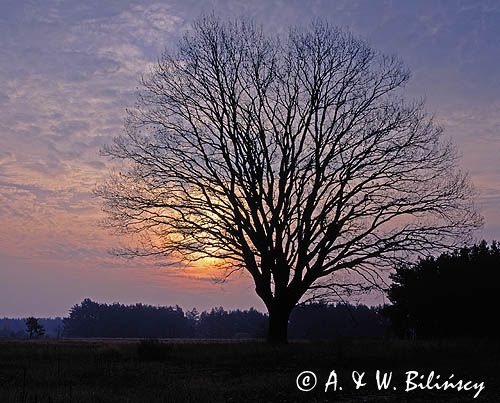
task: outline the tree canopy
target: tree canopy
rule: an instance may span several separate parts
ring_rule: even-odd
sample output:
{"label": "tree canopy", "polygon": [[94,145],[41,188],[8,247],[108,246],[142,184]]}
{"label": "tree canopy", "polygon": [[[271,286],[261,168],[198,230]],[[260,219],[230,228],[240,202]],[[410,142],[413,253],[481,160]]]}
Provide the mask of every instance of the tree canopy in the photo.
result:
{"label": "tree canopy", "polygon": [[209,258],[217,261],[230,272],[241,269],[249,273],[270,314],[270,339],[285,340],[289,313],[305,293],[334,294],[353,287],[355,282],[342,280],[336,273],[349,272],[370,283],[376,282],[376,268],[389,265],[407,253],[425,254],[436,248],[446,248],[465,238],[482,222],[471,201],[472,190],[467,176],[456,169],[456,152],[451,144],[442,140],[442,131],[420,102],[405,101],[401,90],[410,78],[409,71],[397,57],[384,55],[353,35],[318,20],[305,29],[291,28],[287,36],[274,37],[249,20],[223,21],[211,15],[197,20],[175,49],[165,53],[142,82],[136,108],[131,108],[124,133],[105,149],[105,153],[124,162],[123,170],[114,174],[97,191],[104,198],[108,225],[121,231],[142,234],[141,243],[122,252],[131,255],[161,255],[188,262]]}
{"label": "tree canopy", "polygon": [[484,241],[471,247],[464,247],[457,251],[423,259],[412,265],[400,265],[392,276],[393,283],[390,288],[388,296],[393,305],[386,307],[385,312],[390,319],[396,332],[402,336],[409,336],[409,332],[417,337],[491,337],[497,333],[497,318],[500,305],[498,298],[500,291],[500,249],[498,243],[494,242],[489,245]]}

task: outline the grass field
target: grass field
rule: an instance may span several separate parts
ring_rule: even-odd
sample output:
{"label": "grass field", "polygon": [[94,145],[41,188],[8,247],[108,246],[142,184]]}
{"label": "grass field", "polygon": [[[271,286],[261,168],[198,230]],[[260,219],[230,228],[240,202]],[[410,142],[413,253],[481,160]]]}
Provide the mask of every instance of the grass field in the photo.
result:
{"label": "grass field", "polygon": [[[500,402],[500,346],[498,341],[468,340],[449,342],[430,342],[382,340],[342,340],[326,343],[294,343],[276,349],[260,342],[190,342],[119,340],[63,340],[59,341],[0,341],[0,402],[60,402],[69,403],[92,402],[139,402],[143,403],[170,402],[424,402]],[[416,370],[426,375],[433,370],[445,380],[453,373],[455,380],[485,381],[485,389],[473,400],[475,391],[438,390],[405,392],[405,371]],[[308,393],[297,390],[296,377],[304,370],[314,371],[318,380],[316,388]],[[389,390],[377,390],[375,376],[376,369],[394,373]],[[323,391],[331,370],[336,371],[342,391]],[[363,380],[367,385],[356,391],[351,378],[352,371],[367,372]]]}

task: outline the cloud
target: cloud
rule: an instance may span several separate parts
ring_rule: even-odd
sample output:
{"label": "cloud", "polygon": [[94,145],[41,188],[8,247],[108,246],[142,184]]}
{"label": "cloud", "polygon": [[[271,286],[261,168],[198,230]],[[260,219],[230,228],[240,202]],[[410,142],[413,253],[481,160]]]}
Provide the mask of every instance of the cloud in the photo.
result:
{"label": "cloud", "polygon": [[0,173],[3,166],[4,168],[16,162],[16,158],[14,154],[9,152],[1,151],[0,152]]}
{"label": "cloud", "polygon": [[0,105],[7,104],[9,102],[10,98],[6,94],[0,93]]}

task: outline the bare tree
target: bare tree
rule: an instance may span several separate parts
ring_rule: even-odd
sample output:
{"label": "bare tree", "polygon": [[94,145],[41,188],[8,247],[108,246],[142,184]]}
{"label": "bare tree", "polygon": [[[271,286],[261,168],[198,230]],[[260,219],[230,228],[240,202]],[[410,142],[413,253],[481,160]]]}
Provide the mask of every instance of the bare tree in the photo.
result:
{"label": "bare tree", "polygon": [[26,326],[26,332],[27,332],[30,339],[42,337],[45,333],[45,329],[43,325],[40,324],[36,318],[32,317],[28,317],[25,322]]}
{"label": "bare tree", "polygon": [[246,270],[254,280],[256,292],[269,310],[269,342],[286,342],[289,313],[307,293],[323,290],[331,292],[351,285],[339,282],[337,272],[354,272],[373,283],[378,268],[389,265],[407,253],[424,254],[462,241],[482,222],[471,201],[472,190],[467,177],[456,169],[456,153],[451,144],[442,141],[442,130],[425,111],[422,102],[404,102],[400,91],[409,78],[409,72],[397,58],[378,53],[361,40],[324,22],[314,22],[307,30],[291,29],[287,38],[273,38],[251,22],[237,21],[226,22],[212,16],[200,18],[174,51],[166,52],[142,83],[136,107],[130,111],[125,132],[104,150],[107,155],[126,161],[124,172],[113,174],[96,192],[104,198],[109,226],[128,232],[147,234],[148,241],[126,252],[131,255],[164,254],[189,262],[206,258],[217,259],[229,270]]}

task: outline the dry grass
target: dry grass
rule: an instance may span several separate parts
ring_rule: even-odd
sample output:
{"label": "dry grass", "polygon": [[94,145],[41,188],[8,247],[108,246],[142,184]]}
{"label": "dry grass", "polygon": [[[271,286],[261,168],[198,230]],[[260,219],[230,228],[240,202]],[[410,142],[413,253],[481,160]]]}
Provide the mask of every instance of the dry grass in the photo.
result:
{"label": "dry grass", "polygon": [[[453,372],[459,377],[486,381],[486,389],[476,401],[500,401],[497,376],[500,365],[500,348],[496,341],[415,342],[380,340],[343,340],[332,343],[294,343],[276,349],[260,342],[194,341],[142,341],[126,339],[114,340],[94,339],[26,342],[0,342],[0,402],[49,402],[53,403],[132,402],[327,402],[335,401],[350,402],[471,402],[473,392],[429,392],[377,391],[372,384],[357,392],[349,381],[352,370],[367,371],[366,378],[373,381],[375,369],[393,371],[396,384],[401,384],[406,370],[438,371],[447,376]],[[331,369],[335,369],[345,384],[344,391],[324,393],[320,385],[312,392],[299,392],[295,385],[296,376],[305,369],[316,371],[321,384],[325,382]]]}

